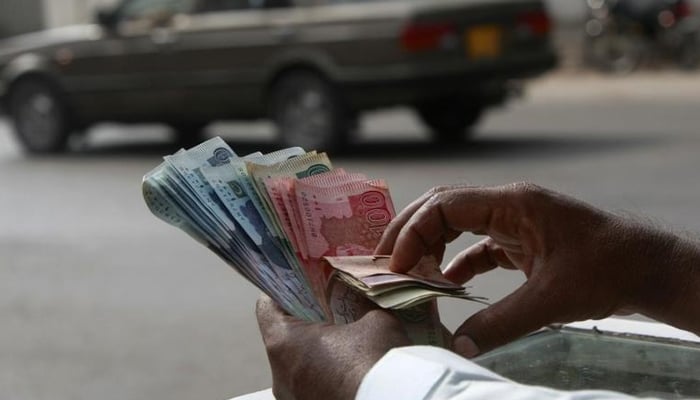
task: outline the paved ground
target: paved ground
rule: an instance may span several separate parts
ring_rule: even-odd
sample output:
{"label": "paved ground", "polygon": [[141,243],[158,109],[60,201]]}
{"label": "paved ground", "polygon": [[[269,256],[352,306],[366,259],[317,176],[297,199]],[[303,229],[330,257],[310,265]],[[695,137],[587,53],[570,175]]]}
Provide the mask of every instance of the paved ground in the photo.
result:
{"label": "paved ground", "polygon": [[[126,129],[106,125],[92,132],[89,143],[73,143],[77,151],[67,156],[29,159],[21,154],[10,137],[6,122],[0,121],[0,395],[2,399],[220,399],[269,386],[269,373],[252,312],[257,292],[185,235],[150,216],[138,193],[141,175],[157,164],[161,155],[175,150],[164,141],[168,133],[157,128]],[[455,182],[490,184],[529,180],[573,194],[602,207],[629,212],[677,230],[700,232],[700,185],[698,179],[700,140],[700,79],[696,76],[659,74],[638,76],[616,80],[590,76],[560,75],[537,83],[527,98],[488,115],[472,143],[458,148],[439,148],[428,143],[424,131],[407,111],[399,110],[369,116],[363,123],[366,135],[342,157],[335,157],[336,165],[389,180],[398,209],[435,184]],[[225,134],[241,152],[261,148],[269,150],[270,129],[266,124],[214,126],[213,132]],[[497,299],[522,281],[518,274],[495,273],[474,281],[474,292]],[[444,320],[453,328],[477,308],[463,303],[442,303]],[[449,249],[450,255],[475,238],[467,237]]]}

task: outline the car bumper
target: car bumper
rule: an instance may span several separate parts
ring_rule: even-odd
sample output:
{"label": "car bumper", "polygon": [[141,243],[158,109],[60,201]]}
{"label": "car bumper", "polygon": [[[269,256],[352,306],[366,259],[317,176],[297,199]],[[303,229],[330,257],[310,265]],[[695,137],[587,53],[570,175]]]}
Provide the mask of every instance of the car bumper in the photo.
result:
{"label": "car bumper", "polygon": [[[455,93],[464,93],[480,97],[487,103],[496,103],[506,95],[504,82],[530,78],[540,75],[554,68],[558,60],[554,53],[549,51],[538,54],[525,56],[521,55],[489,61],[474,62],[445,69],[412,68],[411,66],[398,66],[384,68],[372,74],[372,79],[356,79],[351,75],[339,79],[339,85],[349,106],[354,109],[359,110],[415,103]],[[371,74],[362,74],[365,78]]]}

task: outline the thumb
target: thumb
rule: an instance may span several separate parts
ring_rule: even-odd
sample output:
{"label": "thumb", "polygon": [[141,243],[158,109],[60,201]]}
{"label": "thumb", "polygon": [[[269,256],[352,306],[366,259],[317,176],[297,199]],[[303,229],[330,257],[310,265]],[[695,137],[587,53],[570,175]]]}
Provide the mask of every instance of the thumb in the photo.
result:
{"label": "thumb", "polygon": [[290,316],[272,299],[265,294],[262,293],[256,304],[256,315],[261,333],[265,336],[269,335],[273,331],[283,325],[297,320],[295,318]]}
{"label": "thumb", "polygon": [[454,351],[465,357],[470,358],[505,344],[526,334],[554,322],[557,317],[556,303],[549,300],[549,293],[527,282],[514,292],[498,302],[475,314],[465,321],[454,333],[453,346]]}

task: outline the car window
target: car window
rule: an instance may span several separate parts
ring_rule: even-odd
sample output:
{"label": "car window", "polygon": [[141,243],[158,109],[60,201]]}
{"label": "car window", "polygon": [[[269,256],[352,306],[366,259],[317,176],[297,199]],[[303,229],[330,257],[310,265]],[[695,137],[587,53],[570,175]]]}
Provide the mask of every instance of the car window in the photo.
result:
{"label": "car window", "polygon": [[293,0],[203,0],[201,3],[197,12],[203,13],[224,11],[252,9],[269,8],[284,8],[293,6]]}
{"label": "car window", "polygon": [[194,4],[194,0],[132,0],[123,4],[119,12],[120,20],[126,20],[157,19],[165,16],[183,13],[190,13]]}
{"label": "car window", "polygon": [[248,0],[205,0],[200,8],[200,12],[214,12],[221,11],[238,10],[242,10],[252,8],[256,8],[253,1]]}
{"label": "car window", "polygon": [[264,8],[279,8],[290,7],[293,5],[292,0],[264,0],[262,3]]}

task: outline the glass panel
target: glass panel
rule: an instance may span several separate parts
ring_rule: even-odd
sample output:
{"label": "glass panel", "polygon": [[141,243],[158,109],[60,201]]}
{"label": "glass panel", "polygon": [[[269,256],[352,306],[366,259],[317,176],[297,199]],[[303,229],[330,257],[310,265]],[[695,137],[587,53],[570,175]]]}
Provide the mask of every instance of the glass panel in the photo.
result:
{"label": "glass panel", "polygon": [[568,390],[595,389],[613,390],[638,396],[654,396],[664,398],[700,397],[700,345],[645,337],[616,335],[586,331],[564,329],[541,332],[522,339],[479,357],[475,361],[479,364],[517,382]]}
{"label": "glass panel", "polygon": [[126,20],[150,20],[159,18],[164,15],[170,16],[182,13],[187,13],[191,11],[193,4],[193,0],[133,0],[124,4],[119,13],[121,19]]}
{"label": "glass panel", "polygon": [[207,0],[202,3],[201,12],[205,13],[206,12],[228,11],[233,10],[242,10],[251,8],[250,0]]}

